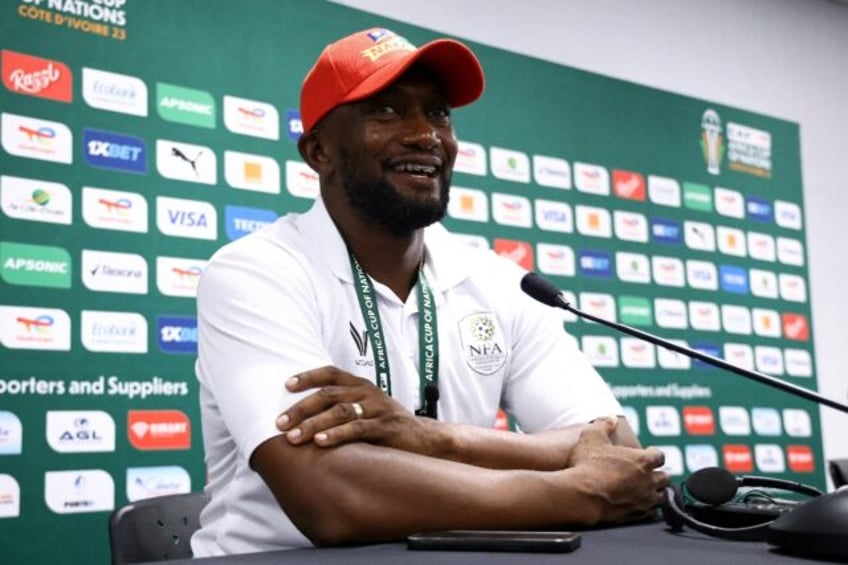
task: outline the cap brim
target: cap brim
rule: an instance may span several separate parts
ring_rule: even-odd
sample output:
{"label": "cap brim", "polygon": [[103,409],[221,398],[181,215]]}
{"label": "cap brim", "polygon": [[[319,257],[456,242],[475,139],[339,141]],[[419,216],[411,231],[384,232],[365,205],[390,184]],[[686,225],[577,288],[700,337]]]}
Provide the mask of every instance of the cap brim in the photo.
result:
{"label": "cap brim", "polygon": [[447,39],[439,39],[423,45],[409,56],[392,65],[387,65],[370,76],[347,94],[342,102],[347,103],[366,98],[384,89],[400,77],[404,72],[417,63],[431,69],[437,76],[451,107],[459,107],[472,103],[482,95],[485,85],[484,75],[480,62],[470,49],[458,41]]}

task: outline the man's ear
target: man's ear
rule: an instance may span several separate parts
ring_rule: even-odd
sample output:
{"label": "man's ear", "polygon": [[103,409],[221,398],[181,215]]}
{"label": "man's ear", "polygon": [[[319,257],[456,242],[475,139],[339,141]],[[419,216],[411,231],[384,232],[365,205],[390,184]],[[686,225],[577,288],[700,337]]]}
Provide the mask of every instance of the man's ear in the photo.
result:
{"label": "man's ear", "polygon": [[298,149],[300,154],[306,163],[322,177],[326,176],[329,172],[331,166],[331,162],[322,145],[316,130],[312,130],[301,135],[298,141]]}

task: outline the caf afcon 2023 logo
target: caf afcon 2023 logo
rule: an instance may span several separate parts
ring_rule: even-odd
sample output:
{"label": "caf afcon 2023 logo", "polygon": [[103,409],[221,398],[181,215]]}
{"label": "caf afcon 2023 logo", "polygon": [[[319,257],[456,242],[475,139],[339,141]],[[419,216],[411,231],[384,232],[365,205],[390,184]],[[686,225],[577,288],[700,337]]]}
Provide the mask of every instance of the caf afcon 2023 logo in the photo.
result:
{"label": "caf afcon 2023 logo", "polygon": [[702,116],[701,125],[702,131],[700,143],[707,167],[707,171],[711,174],[716,175],[720,174],[722,161],[725,151],[724,138],[722,134],[723,130],[720,117],[716,111],[712,109],[707,109]]}

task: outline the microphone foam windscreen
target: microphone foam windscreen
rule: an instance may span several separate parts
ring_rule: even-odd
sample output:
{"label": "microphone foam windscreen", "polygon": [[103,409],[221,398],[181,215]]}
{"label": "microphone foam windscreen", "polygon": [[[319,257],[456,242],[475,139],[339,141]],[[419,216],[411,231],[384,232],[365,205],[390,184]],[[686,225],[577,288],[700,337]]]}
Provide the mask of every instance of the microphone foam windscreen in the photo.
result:
{"label": "microphone foam windscreen", "polygon": [[712,505],[720,505],[732,500],[738,489],[737,478],[725,469],[717,467],[709,467],[694,472],[686,481],[686,489],[691,496],[701,502]]}

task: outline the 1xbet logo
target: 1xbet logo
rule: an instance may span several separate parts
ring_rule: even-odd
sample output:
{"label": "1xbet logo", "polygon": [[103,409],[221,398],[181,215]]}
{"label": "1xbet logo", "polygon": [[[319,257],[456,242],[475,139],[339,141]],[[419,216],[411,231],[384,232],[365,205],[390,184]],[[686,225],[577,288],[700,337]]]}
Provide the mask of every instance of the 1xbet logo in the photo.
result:
{"label": "1xbet logo", "polygon": [[167,353],[197,353],[197,340],[198,336],[197,327],[197,319],[193,317],[158,316],[157,321],[158,344],[161,350]]}
{"label": "1xbet logo", "polygon": [[85,160],[90,166],[142,174],[147,174],[147,151],[145,142],[140,138],[127,135],[86,128],[84,132],[84,142]]}

